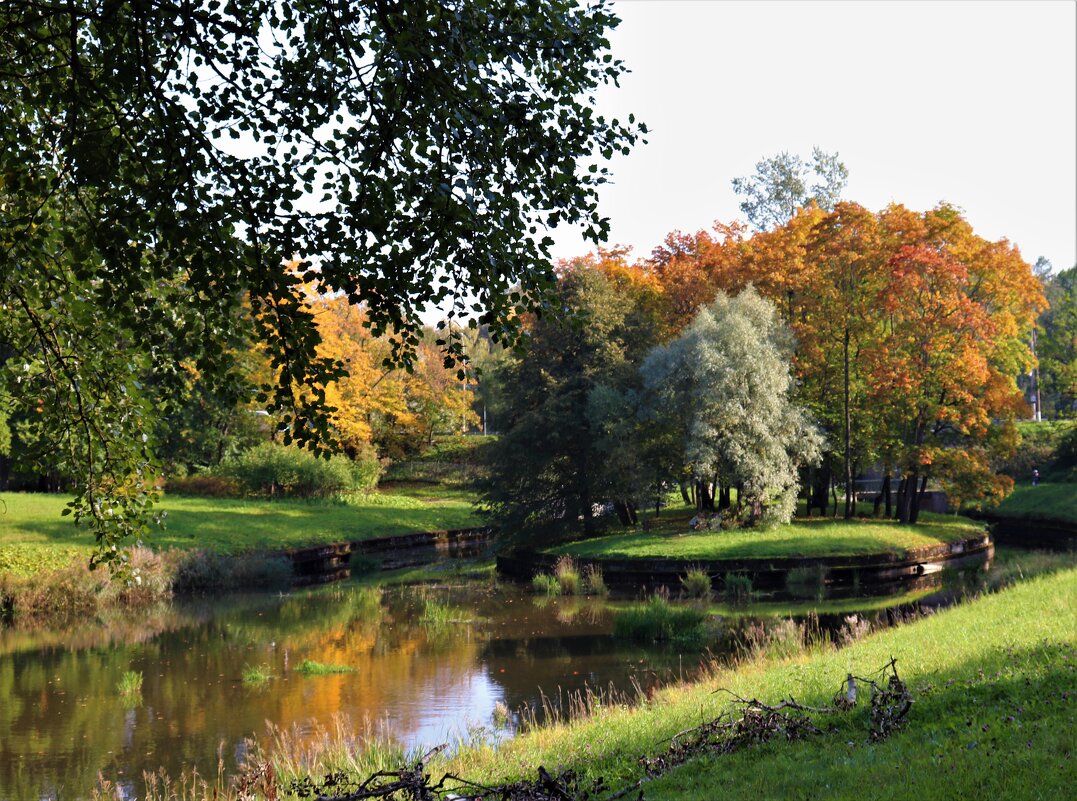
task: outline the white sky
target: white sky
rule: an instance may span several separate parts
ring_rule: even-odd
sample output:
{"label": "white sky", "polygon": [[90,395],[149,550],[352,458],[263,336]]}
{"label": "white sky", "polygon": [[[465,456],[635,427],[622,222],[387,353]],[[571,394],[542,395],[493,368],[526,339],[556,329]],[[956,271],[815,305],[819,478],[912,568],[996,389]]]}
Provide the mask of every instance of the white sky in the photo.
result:
{"label": "white sky", "polygon": [[[604,91],[597,100],[600,112],[624,119],[631,110],[652,129],[648,143],[613,161],[614,183],[602,192],[601,213],[611,219],[610,244],[628,244],[644,257],[673,229],[692,231],[742,217],[730,180],[753,173],[755,162],[784,150],[809,157],[813,145],[838,154],[851,173],[844,197],[876,211],[893,201],[922,212],[944,200],[962,208],[977,234],[993,240],[1005,237],[1018,245],[1027,262],[1045,255],[1058,271],[1077,264],[1077,4],[1070,0],[962,2],[757,2],[622,0],[614,5],[623,22],[611,37],[612,52],[632,69],[620,88]],[[555,257],[579,256],[592,248],[574,231],[562,228],[555,231]]]}

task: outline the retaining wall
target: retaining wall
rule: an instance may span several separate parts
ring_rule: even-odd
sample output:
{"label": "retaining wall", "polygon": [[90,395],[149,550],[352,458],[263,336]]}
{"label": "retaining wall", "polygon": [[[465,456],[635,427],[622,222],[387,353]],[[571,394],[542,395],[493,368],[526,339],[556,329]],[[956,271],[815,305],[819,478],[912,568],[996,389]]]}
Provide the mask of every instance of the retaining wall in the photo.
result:
{"label": "retaining wall", "polygon": [[350,562],[353,554],[360,554],[378,561],[379,569],[387,570],[433,563],[443,559],[476,556],[490,544],[490,531],[486,528],[461,529],[416,533],[292,549],[281,553],[292,561],[296,585],[326,583],[351,577]]}
{"label": "retaining wall", "polygon": [[[681,589],[680,579],[690,569],[702,569],[710,576],[713,589],[721,591],[727,573],[745,576],[751,580],[753,591],[766,598],[812,597],[817,594],[838,598],[846,596],[887,595],[937,584],[942,569],[974,567],[986,564],[993,553],[993,543],[986,532],[952,543],[913,549],[905,554],[884,553],[852,557],[800,557],[752,559],[694,560],[662,558],[639,559],[581,558],[576,560],[581,569],[592,564],[601,569],[607,586],[620,593],[650,592],[663,586],[676,595]],[[519,581],[529,581],[537,572],[552,572],[560,555],[531,551],[519,551],[497,557],[497,569],[501,575]]]}

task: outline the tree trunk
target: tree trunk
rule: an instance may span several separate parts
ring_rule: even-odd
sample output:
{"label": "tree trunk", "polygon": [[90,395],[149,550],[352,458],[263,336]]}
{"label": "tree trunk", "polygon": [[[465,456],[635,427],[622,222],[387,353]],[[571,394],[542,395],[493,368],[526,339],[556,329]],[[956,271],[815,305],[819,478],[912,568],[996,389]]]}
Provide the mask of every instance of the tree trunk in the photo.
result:
{"label": "tree trunk", "polygon": [[912,524],[916,522],[916,511],[918,495],[917,490],[919,476],[915,471],[904,478],[898,496],[898,521],[903,524]]}
{"label": "tree trunk", "polygon": [[687,505],[693,505],[693,500],[684,481],[680,481],[678,485],[683,502]]}
{"label": "tree trunk", "polygon": [[928,476],[924,475],[921,479],[919,491],[915,490],[915,482],[913,485],[913,493],[914,497],[911,521],[914,525],[917,521],[922,501],[925,494],[928,481]]}
{"label": "tree trunk", "polygon": [[851,452],[850,382],[850,373],[849,354],[850,336],[847,324],[844,331],[843,351],[844,359],[844,463],[845,485],[845,502],[844,517],[847,521],[852,517],[855,507]]}
{"label": "tree trunk", "polygon": [[696,483],[697,507],[698,511],[706,511],[713,512],[715,508],[713,490],[712,486],[705,481],[697,480]]}
{"label": "tree trunk", "polygon": [[623,501],[613,501],[614,510],[622,526],[628,527],[632,525],[631,515],[627,504]]}
{"label": "tree trunk", "polygon": [[730,509],[731,505],[731,487],[727,484],[720,486],[718,508],[720,510]]}
{"label": "tree trunk", "polygon": [[885,498],[886,506],[886,517],[889,518],[891,513],[890,492],[890,473],[886,472],[881,487],[874,500],[873,507],[873,516],[878,517]]}
{"label": "tree trunk", "polygon": [[816,471],[815,481],[812,490],[813,496],[811,505],[818,509],[821,516],[825,516],[828,509],[828,496],[830,487],[831,473],[831,467],[829,454],[824,457],[822,470]]}

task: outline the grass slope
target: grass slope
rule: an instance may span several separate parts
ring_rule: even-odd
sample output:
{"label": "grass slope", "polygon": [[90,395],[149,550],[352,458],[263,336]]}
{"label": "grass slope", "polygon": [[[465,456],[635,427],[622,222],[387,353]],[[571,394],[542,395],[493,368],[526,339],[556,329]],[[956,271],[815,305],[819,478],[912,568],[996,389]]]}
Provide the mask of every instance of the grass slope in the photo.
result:
{"label": "grass slope", "polygon": [[1011,494],[995,509],[991,510],[994,515],[1027,519],[1051,519],[1077,522],[1077,484],[1069,483],[1043,483],[1035,487],[1028,485],[1017,485]]}
{"label": "grass slope", "polygon": [[[147,544],[155,548],[206,548],[225,553],[294,547],[340,541],[350,541],[422,531],[467,527],[479,524],[468,493],[457,490],[434,491],[425,487],[421,492],[405,489],[390,493],[371,493],[343,503],[322,502],[241,500],[171,496],[163,499],[159,509],[165,512],[165,528],[153,532]],[[76,558],[87,559],[93,548],[93,536],[60,514],[69,499],[63,495],[0,493],[0,571],[23,576],[66,565]]]}
{"label": "grass slope", "polygon": [[1077,777],[1074,734],[1077,702],[1077,570],[1067,568],[911,624],[876,633],[842,650],[820,649],[776,663],[764,659],[719,672],[699,684],[662,691],[642,708],[607,707],[588,720],[541,729],[500,745],[465,749],[448,768],[457,774],[495,780],[530,775],[541,765],[573,767],[590,777],[603,776],[615,790],[642,777],[636,758],[661,752],[669,737],[729,709],[729,695],[715,691],[723,687],[743,697],[772,702],[791,697],[806,705],[827,705],[848,671],[867,676],[894,658],[916,701],[905,729],[880,744],[868,743],[868,704],[834,721],[834,731],[801,743],[774,743],[725,756],[698,758],[644,786],[647,799],[779,798],[920,799],[929,798],[1067,798]]}
{"label": "grass slope", "polygon": [[880,520],[856,520],[848,521],[820,518],[799,520],[765,530],[686,531],[687,525],[678,533],[655,531],[621,533],[560,546],[554,551],[579,557],[712,559],[769,558],[796,556],[849,556],[886,552],[903,553],[910,549],[949,542],[977,534],[983,530],[983,524],[959,517],[925,514],[916,526],[903,526],[894,521]]}

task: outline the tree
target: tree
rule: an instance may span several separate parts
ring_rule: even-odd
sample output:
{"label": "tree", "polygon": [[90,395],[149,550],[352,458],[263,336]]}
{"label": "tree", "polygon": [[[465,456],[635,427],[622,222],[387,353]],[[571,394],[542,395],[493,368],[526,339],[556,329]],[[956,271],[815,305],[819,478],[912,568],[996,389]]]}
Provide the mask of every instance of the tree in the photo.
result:
{"label": "tree", "polygon": [[1040,364],[1038,373],[1042,385],[1040,389],[1041,394],[1050,404],[1055,416],[1072,415],[1077,408],[1077,266],[1047,277],[1044,283],[1044,290],[1049,306],[1040,317],[1037,327],[1037,353]]}
{"label": "tree", "polygon": [[611,466],[626,463],[619,445],[631,446],[624,427],[609,424],[617,419],[625,397],[638,381],[637,365],[653,342],[654,325],[643,311],[649,296],[630,281],[622,282],[611,276],[626,266],[616,257],[617,264],[604,269],[598,265],[608,257],[600,254],[563,265],[558,287],[561,303],[571,318],[570,324],[549,315],[532,317],[529,349],[498,378],[515,400],[503,418],[499,437],[489,450],[491,480],[484,487],[485,498],[499,527],[513,536],[570,537],[579,527],[589,536],[597,530],[594,505],[611,501],[625,502],[622,475]]}
{"label": "tree", "polygon": [[[4,383],[18,406],[43,398],[52,453],[78,479],[75,517],[91,520],[107,558],[124,537],[143,534],[155,466],[153,416],[140,378],[148,373],[176,385],[174,355],[178,349],[207,381],[232,369],[220,343],[234,332],[235,311],[247,303],[249,332],[265,344],[277,380],[263,398],[284,429],[283,439],[316,444],[330,432],[323,385],[342,374],[339,362],[318,355],[318,331],[304,301],[304,282],[364,305],[372,333],[390,335],[389,364],[411,364],[421,339],[419,312],[427,303],[448,303],[454,319],[472,302],[495,339],[512,342],[520,335],[521,313],[542,304],[554,285],[545,227],[574,222],[597,242],[609,229],[595,202],[607,168],[580,160],[627,151],[646,128],[599,116],[588,99],[601,84],[616,83],[625,66],[605,53],[608,32],[618,21],[604,0],[587,5],[557,0],[522,5],[508,0],[322,3],[237,1],[224,4],[114,3],[86,0],[57,4],[12,0],[0,6],[0,244],[0,350]],[[459,339],[450,332],[441,339],[451,365],[462,354]],[[284,266],[297,252],[303,256],[300,274]]]}
{"label": "tree", "polygon": [[[848,178],[848,169],[838,159],[838,153],[829,154],[814,146],[810,163],[805,163],[800,156],[784,152],[756,163],[755,175],[733,179],[732,185],[735,192],[745,198],[740,207],[752,225],[760,232],[785,224],[790,220],[798,209],[813,203],[829,212],[839,200]],[[814,176],[816,182],[808,185]]]}
{"label": "tree", "polygon": [[807,414],[792,401],[794,383],[790,362],[792,339],[773,306],[750,286],[733,299],[721,293],[713,303],[701,310],[683,335],[669,345],[654,349],[641,368],[653,416],[676,421],[681,431],[680,455],[698,483],[738,487],[738,501],[746,504],[749,523],[790,520],[795,508],[800,465],[818,459],[822,440]]}
{"label": "tree", "polygon": [[945,205],[921,215],[893,205],[879,216],[892,251],[887,263],[886,280],[878,289],[874,304],[882,324],[881,333],[865,349],[870,399],[897,439],[897,456],[903,475],[898,494],[898,518],[912,524],[917,518],[920,498],[932,476],[960,489],[963,499],[1005,494],[1006,488],[983,467],[989,462],[984,449],[1003,429],[992,422],[1010,420],[1028,410],[1014,379],[1033,364],[1027,341],[1033,321],[1045,303],[1037,281],[1015,247],[1004,240],[992,243],[977,237],[956,209]]}

